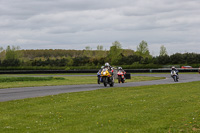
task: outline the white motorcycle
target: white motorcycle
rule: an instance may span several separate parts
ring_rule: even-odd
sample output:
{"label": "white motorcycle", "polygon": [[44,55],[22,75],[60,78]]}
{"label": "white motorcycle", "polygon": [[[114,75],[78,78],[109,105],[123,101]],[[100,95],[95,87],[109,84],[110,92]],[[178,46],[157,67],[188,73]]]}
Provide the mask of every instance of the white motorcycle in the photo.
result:
{"label": "white motorcycle", "polygon": [[176,71],[174,70],[171,71],[171,76],[174,80],[174,82],[178,82],[179,77]]}

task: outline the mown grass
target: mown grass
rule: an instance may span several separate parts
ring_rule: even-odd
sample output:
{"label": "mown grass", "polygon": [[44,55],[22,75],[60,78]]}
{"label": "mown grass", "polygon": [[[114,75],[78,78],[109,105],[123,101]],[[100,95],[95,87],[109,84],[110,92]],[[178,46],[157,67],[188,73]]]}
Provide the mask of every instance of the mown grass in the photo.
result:
{"label": "mown grass", "polygon": [[0,83],[5,82],[11,82],[26,81],[44,81],[59,80],[64,80],[64,78],[62,77],[0,77]]}
{"label": "mown grass", "polygon": [[[7,77],[3,76],[4,77],[0,77],[0,89],[3,88],[8,88],[25,87],[29,87],[46,86],[62,85],[66,85],[91,84],[96,84],[97,82],[97,77],[95,76],[70,76],[52,77],[15,77],[17,76],[11,77],[12,76]],[[142,81],[153,80],[164,79],[161,77],[149,77],[139,76],[135,76],[131,78],[133,79],[127,79],[126,82],[137,82]],[[117,79],[116,82],[117,84]],[[2,79],[2,83],[1,81]]]}
{"label": "mown grass", "polygon": [[71,133],[112,133],[110,132],[119,133],[176,133],[181,132],[185,133],[192,132],[200,132],[200,100],[199,96],[200,92],[200,82],[193,82],[191,83],[172,84],[136,87],[107,88],[93,91],[70,93],[62,94],[51,96],[4,102],[0,102],[0,132],[4,133],[23,132],[48,132]]}

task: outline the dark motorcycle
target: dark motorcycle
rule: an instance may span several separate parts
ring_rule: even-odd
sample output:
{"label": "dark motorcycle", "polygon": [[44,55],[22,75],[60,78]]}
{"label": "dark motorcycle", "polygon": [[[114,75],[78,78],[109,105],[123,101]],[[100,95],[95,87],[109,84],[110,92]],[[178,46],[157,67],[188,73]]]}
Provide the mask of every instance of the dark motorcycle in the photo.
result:
{"label": "dark motorcycle", "polygon": [[101,72],[98,72],[97,75],[98,78],[97,81],[98,84],[103,83],[103,78],[101,76]]}

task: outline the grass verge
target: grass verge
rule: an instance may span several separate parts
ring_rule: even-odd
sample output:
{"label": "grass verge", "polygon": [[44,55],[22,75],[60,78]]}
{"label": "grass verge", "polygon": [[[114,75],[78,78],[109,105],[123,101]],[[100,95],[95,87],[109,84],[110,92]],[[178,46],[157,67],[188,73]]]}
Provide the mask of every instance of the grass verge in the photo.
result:
{"label": "grass verge", "polygon": [[7,82],[12,82],[27,81],[44,81],[59,80],[64,80],[64,78],[62,77],[0,77],[0,83]]}
{"label": "grass verge", "polygon": [[199,97],[200,89],[200,82],[194,82],[190,83],[172,84],[148,86],[136,87],[108,88],[93,91],[83,92],[69,93],[43,97],[12,101],[0,103],[0,132],[8,133],[17,132],[50,132],[77,133],[82,132],[93,133],[91,132],[100,133],[108,133],[113,132],[118,133],[130,133],[134,132],[141,133],[160,133],[185,132],[183,133],[192,132],[200,132],[200,101]]}
{"label": "grass verge", "polygon": [[[0,77],[0,80],[1,84],[0,89],[4,88],[8,88],[25,87],[29,87],[46,86],[65,85],[69,85],[88,84],[96,84],[97,82],[97,77],[95,76],[64,76],[62,77]],[[133,79],[127,79],[126,82],[135,82],[144,81],[153,80],[164,79],[161,77],[149,77],[139,76],[135,76],[131,78]],[[3,80],[4,82],[1,82],[1,78]],[[44,80],[39,80],[42,79]]]}

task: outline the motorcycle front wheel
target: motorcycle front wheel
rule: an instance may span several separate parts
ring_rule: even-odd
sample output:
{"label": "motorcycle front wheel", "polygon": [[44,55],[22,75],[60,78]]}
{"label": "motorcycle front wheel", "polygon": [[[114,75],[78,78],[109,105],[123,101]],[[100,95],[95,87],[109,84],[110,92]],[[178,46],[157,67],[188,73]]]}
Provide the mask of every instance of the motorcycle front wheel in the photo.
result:
{"label": "motorcycle front wheel", "polygon": [[110,87],[113,87],[114,86],[114,82],[113,81],[110,85]]}
{"label": "motorcycle front wheel", "polygon": [[121,79],[122,83],[124,83],[124,79]]}
{"label": "motorcycle front wheel", "polygon": [[110,87],[113,87],[114,85],[114,78],[113,76],[110,80]]}
{"label": "motorcycle front wheel", "polygon": [[119,74],[118,79],[118,83],[122,82],[121,81],[121,76]]}
{"label": "motorcycle front wheel", "polygon": [[104,77],[103,80],[104,85],[106,88],[107,84],[107,77]]}
{"label": "motorcycle front wheel", "polygon": [[97,83],[100,84],[100,76],[98,76]]}
{"label": "motorcycle front wheel", "polygon": [[178,82],[178,78],[176,78],[176,82]]}
{"label": "motorcycle front wheel", "polygon": [[177,82],[177,77],[175,76],[173,76],[174,82]]}

